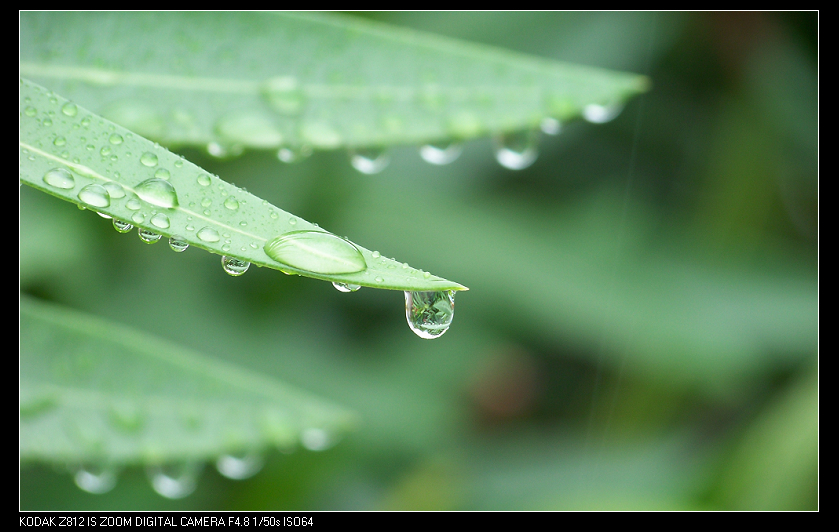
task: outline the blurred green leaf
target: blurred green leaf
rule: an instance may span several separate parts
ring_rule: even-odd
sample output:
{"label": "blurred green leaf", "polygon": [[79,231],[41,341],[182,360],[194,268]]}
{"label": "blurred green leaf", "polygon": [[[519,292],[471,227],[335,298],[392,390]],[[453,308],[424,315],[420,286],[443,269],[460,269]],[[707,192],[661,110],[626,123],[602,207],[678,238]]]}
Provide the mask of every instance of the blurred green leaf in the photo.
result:
{"label": "blurred green leaf", "polygon": [[210,146],[211,151],[234,152],[244,147],[261,149],[312,146],[317,148],[372,147],[466,139],[535,127],[548,115],[564,121],[579,115],[587,105],[614,106],[647,88],[648,80],[641,76],[561,63],[349,17],[319,13],[103,13],[33,12],[21,14],[21,73],[138,133],[168,145]]}
{"label": "blurred green leaf", "polygon": [[41,303],[26,297],[21,300],[20,407],[21,422],[20,459],[76,464],[155,464],[176,461],[213,459],[228,452],[260,451],[273,446],[293,450],[300,442],[315,450],[332,444],[355,423],[353,414],[276,381],[200,355],[123,326],[71,310]]}

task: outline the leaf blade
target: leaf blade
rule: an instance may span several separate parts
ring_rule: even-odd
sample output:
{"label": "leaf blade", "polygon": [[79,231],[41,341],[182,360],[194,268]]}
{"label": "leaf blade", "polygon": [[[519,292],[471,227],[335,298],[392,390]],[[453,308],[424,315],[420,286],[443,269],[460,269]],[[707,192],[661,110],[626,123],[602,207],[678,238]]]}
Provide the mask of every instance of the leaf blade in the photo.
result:
{"label": "leaf blade", "polygon": [[[265,245],[278,236],[299,231],[326,232],[316,225],[294,216],[245,191],[227,183],[154,143],[89,112],[85,109],[21,77],[20,87],[20,180],[28,185],[65,200],[164,236],[181,238],[192,246],[254,264],[317,279],[377,288],[412,291],[465,290],[463,286],[409,267],[354,244],[363,257],[366,266],[365,270],[348,273],[324,273],[301,269],[291,264],[279,262],[266,253]],[[81,197],[87,186],[118,185],[117,193],[109,194],[108,204],[84,201]],[[58,169],[68,172],[72,179],[66,188],[51,185],[45,180],[48,173]],[[177,199],[167,202],[156,196],[170,192]],[[63,113],[72,105],[72,116]]]}

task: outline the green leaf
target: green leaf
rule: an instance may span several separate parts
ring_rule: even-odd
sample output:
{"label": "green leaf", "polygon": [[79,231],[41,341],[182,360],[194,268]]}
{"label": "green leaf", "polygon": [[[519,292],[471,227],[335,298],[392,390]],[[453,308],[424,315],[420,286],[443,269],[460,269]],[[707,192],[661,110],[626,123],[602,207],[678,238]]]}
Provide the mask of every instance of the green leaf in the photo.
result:
{"label": "green leaf", "polygon": [[408,291],[465,290],[463,286],[381,256],[325,231],[316,225],[294,216],[243,190],[229,184],[165,149],[27,80],[20,80],[20,181],[35,188],[150,232],[241,261],[314,278],[347,284]]}
{"label": "green leaf", "polygon": [[565,121],[581,114],[588,105],[615,107],[649,87],[647,77],[556,62],[344,16],[297,13],[201,13],[197,12],[141,13],[26,12],[21,14],[21,73],[132,130],[168,145],[208,146],[217,153],[248,147],[257,149],[298,148],[378,147],[465,139],[537,127],[546,116]]}
{"label": "green leaf", "polygon": [[274,445],[289,451],[301,441],[311,449],[325,446],[354,424],[354,414],[283,384],[184,349],[119,324],[22,297],[20,313],[21,354],[20,359],[20,459],[73,463],[147,464],[186,460],[204,460],[245,450],[258,451]]}

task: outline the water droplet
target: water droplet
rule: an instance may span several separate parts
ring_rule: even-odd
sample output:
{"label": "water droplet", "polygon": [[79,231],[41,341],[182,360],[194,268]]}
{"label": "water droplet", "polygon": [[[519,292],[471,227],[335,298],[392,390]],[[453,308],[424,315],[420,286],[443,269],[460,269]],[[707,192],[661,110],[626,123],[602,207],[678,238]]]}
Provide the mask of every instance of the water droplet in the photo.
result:
{"label": "water droplet", "polygon": [[227,209],[232,210],[237,210],[239,207],[239,203],[236,199],[235,197],[231,196],[224,201],[224,205]]}
{"label": "water droplet", "polygon": [[205,242],[212,243],[218,242],[220,239],[218,232],[213,229],[208,227],[204,227],[197,232],[197,237],[201,240]]}
{"label": "water droplet", "polygon": [[326,430],[319,428],[307,428],[301,432],[301,443],[305,449],[313,451],[322,451],[334,445],[335,441]]}
{"label": "water droplet", "polygon": [[324,122],[306,122],[301,125],[300,135],[304,142],[316,147],[326,150],[330,150],[338,148],[342,144],[343,140],[342,135],[328,123]]}
{"label": "water droplet", "polygon": [[110,135],[109,140],[110,143],[114,145],[118,145],[122,144],[124,140],[122,136],[118,134],[114,133],[115,134]]}
{"label": "water droplet", "polygon": [[62,168],[57,168],[47,171],[43,178],[44,182],[53,187],[65,190],[69,190],[75,188],[75,180],[70,172]]}
{"label": "water droplet", "polygon": [[114,182],[107,182],[102,185],[108,192],[111,199],[120,199],[126,196],[124,189],[118,184]]}
{"label": "water droplet", "polygon": [[292,76],[279,76],[267,80],[262,84],[261,89],[262,96],[266,99],[269,105],[276,111],[283,114],[297,114],[301,112],[304,104],[304,96],[302,91],[296,78]]}
{"label": "water droplet", "polygon": [[113,225],[116,231],[120,233],[126,233],[132,230],[134,226],[127,222],[122,221],[117,219],[113,219]]}
{"label": "water droplet", "polygon": [[154,176],[156,178],[164,180],[168,180],[170,177],[170,172],[167,170],[163,168],[159,168],[159,169],[155,171]]}
{"label": "water droplet", "polygon": [[538,155],[537,140],[536,132],[532,130],[527,130],[518,132],[496,136],[494,139],[495,147],[495,156],[499,164],[509,169],[516,170],[520,170],[528,167],[534,163]]}
{"label": "water droplet", "polygon": [[206,148],[209,155],[218,158],[235,157],[242,154],[244,150],[243,145],[237,144],[224,144],[214,141],[209,143],[208,143]]}
{"label": "water droplet", "polygon": [[298,147],[284,147],[279,149],[277,153],[277,157],[281,162],[288,163],[293,163],[298,162],[312,155],[312,150],[311,146],[306,145]]}
{"label": "water droplet", "polygon": [[211,182],[211,179],[209,175],[205,174],[200,174],[197,179],[198,184],[202,186],[209,186]]}
{"label": "water droplet", "polygon": [[37,110],[36,108],[31,106],[27,106],[24,111],[25,116],[33,117],[37,114]]}
{"label": "water droplet", "polygon": [[151,178],[139,184],[135,190],[138,196],[146,202],[159,207],[168,208],[174,208],[178,206],[178,200],[176,192],[172,184],[164,180],[155,178]]}
{"label": "water droplet", "polygon": [[543,133],[550,135],[558,135],[561,131],[561,124],[559,120],[555,118],[551,117],[545,117],[540,123],[540,128]]}
{"label": "water droplet", "polygon": [[463,149],[461,144],[456,143],[442,144],[435,144],[433,143],[422,146],[419,151],[423,160],[432,164],[439,165],[446,165],[456,160],[461,154]]}
{"label": "water droplet", "polygon": [[234,257],[222,256],[221,262],[225,272],[232,276],[239,276],[244,274],[249,269],[250,263],[248,262]]}
{"label": "water droplet", "polygon": [[611,121],[619,115],[623,108],[622,104],[612,104],[606,105],[594,104],[590,104],[585,106],[582,113],[584,118],[591,123],[601,124]]}
{"label": "water droplet", "polygon": [[149,467],[146,471],[154,490],[159,494],[167,498],[174,499],[180,499],[189,495],[195,490],[197,477],[201,470],[202,464],[195,462],[185,462],[181,463]]}
{"label": "water droplet", "polygon": [[150,221],[152,225],[161,229],[168,229],[170,225],[169,219],[166,215],[161,213],[157,213],[151,217]]}
{"label": "water droplet", "polygon": [[384,149],[378,148],[369,148],[367,149],[360,149],[350,150],[350,162],[355,169],[366,174],[375,174],[380,172],[386,168],[390,161],[390,155]]}
{"label": "water droplet", "polygon": [[276,237],[265,244],[263,249],[268,256],[278,262],[303,270],[316,273],[328,274],[352,273],[365,270],[367,265],[360,251],[351,243],[332,234],[318,231],[294,231]]}
{"label": "water droplet", "polygon": [[186,250],[189,246],[189,245],[184,238],[176,235],[169,238],[169,245],[173,251],[178,252],[182,252]]}
{"label": "water droplet", "polygon": [[141,203],[138,199],[134,198],[130,198],[126,203],[126,206],[129,210],[136,211],[143,207]]}
{"label": "water droplet", "polygon": [[142,241],[148,244],[153,244],[160,240],[161,235],[155,233],[143,228],[139,228],[138,231],[139,236]]}
{"label": "water droplet", "polygon": [[264,464],[264,460],[260,454],[255,452],[235,454],[226,454],[218,458],[216,462],[216,467],[220,474],[228,478],[236,480],[241,480],[249,478],[253,476],[261,470]]}
{"label": "water droplet", "polygon": [[212,199],[208,197],[206,197],[202,199],[200,203],[202,207],[209,207],[211,204],[212,206]]}
{"label": "water droplet", "polygon": [[132,216],[132,221],[135,223],[139,224],[144,222],[145,218],[145,214],[141,212],[135,212]]}
{"label": "water droplet", "polygon": [[54,145],[60,147],[65,145],[66,143],[66,138],[61,136],[58,136],[53,142]]}
{"label": "water droplet", "polygon": [[48,127],[52,125],[52,120],[49,118],[44,118],[42,121],[42,125]]}
{"label": "water droplet", "polygon": [[108,207],[110,204],[110,198],[108,192],[103,186],[95,184],[90,184],[81,189],[78,195],[79,199],[88,205],[101,208]]}
{"label": "water droplet", "polygon": [[105,219],[111,219],[111,216],[108,215],[104,213],[98,212],[96,214]]}
{"label": "water droplet", "polygon": [[426,339],[433,339],[439,337],[447,331],[452,321],[454,312],[454,291],[421,291],[415,292],[405,291],[407,321],[412,331],[420,337]]}
{"label": "water droplet", "polygon": [[109,492],[115,487],[117,480],[117,475],[116,468],[111,466],[97,465],[83,465],[78,468],[74,476],[74,481],[79,488],[87,492],[95,494],[101,494]]}
{"label": "water droplet", "polygon": [[140,160],[143,165],[149,167],[155,167],[158,163],[158,156],[150,152],[146,152],[141,155]]}
{"label": "water droplet", "polygon": [[372,253],[372,257],[377,259],[381,257],[381,256],[380,252],[377,251],[373,251]]}
{"label": "water droplet", "polygon": [[360,289],[360,285],[346,283],[336,282],[332,282],[334,287],[341,292],[354,292]]}
{"label": "water droplet", "polygon": [[77,105],[71,102],[67,102],[62,106],[61,110],[63,114],[67,116],[72,117],[76,116],[78,112],[78,108]]}

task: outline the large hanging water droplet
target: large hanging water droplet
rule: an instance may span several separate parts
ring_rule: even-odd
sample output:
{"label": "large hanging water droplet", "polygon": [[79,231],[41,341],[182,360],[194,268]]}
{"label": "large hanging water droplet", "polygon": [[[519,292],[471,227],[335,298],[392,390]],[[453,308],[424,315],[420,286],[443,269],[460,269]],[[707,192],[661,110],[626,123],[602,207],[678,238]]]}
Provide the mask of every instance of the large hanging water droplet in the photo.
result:
{"label": "large hanging water droplet", "polygon": [[140,160],[143,165],[149,167],[155,167],[158,163],[158,156],[150,152],[146,152],[141,155]]}
{"label": "large hanging water droplet", "polygon": [[350,162],[355,169],[366,174],[375,174],[380,172],[386,168],[390,161],[390,155],[384,149],[378,148],[368,148],[366,149],[360,149],[350,150]]}
{"label": "large hanging water droplet", "polygon": [[143,228],[139,228],[138,231],[139,238],[144,242],[148,244],[153,244],[160,240],[161,235],[148,230]]}
{"label": "large hanging water droplet", "polygon": [[217,231],[213,229],[208,227],[204,227],[197,232],[197,237],[201,240],[208,243],[214,243],[220,241],[220,236]]}
{"label": "large hanging water droplet", "polygon": [[216,463],[216,467],[220,474],[228,478],[236,480],[241,480],[249,478],[253,476],[261,470],[264,464],[264,460],[260,454],[255,452],[235,454],[227,454],[219,457]]}
{"label": "large hanging water droplet", "polygon": [[325,450],[332,446],[337,441],[326,430],[319,428],[307,428],[301,432],[301,443],[305,449],[313,451],[320,451]]}
{"label": "large hanging water droplet", "polygon": [[531,130],[499,135],[494,138],[494,145],[495,156],[498,162],[506,168],[513,170],[520,170],[528,167],[534,163],[538,156],[537,139],[536,131]]}
{"label": "large hanging water droplet", "polygon": [[100,185],[95,184],[91,184],[86,186],[79,192],[78,197],[79,199],[88,205],[100,208],[108,207],[110,204],[110,198],[106,189]]}
{"label": "large hanging water droplet", "polygon": [[178,199],[175,189],[172,184],[165,180],[155,178],[151,178],[141,183],[136,187],[135,191],[140,198],[148,203],[159,207],[168,208],[174,208],[178,206]]}
{"label": "large hanging water droplet", "polygon": [[157,213],[151,217],[150,221],[152,225],[161,229],[168,229],[170,225],[169,219],[166,215],[161,213]]}
{"label": "large hanging water droplet", "polygon": [[43,178],[44,182],[53,187],[65,190],[69,190],[75,188],[75,180],[70,172],[62,168],[57,168],[47,171]]}
{"label": "large hanging water droplet", "polygon": [[153,489],[159,494],[167,498],[174,499],[180,499],[189,495],[195,490],[197,478],[202,466],[199,462],[184,462],[177,464],[171,464],[160,466],[155,466],[147,468],[147,475],[151,482]]}
{"label": "large hanging water droplet", "polygon": [[176,235],[169,238],[169,244],[171,249],[176,252],[182,252],[186,250],[189,246],[188,242],[181,236]]}
{"label": "large hanging water droplet", "polygon": [[225,272],[232,276],[239,276],[244,274],[249,269],[250,263],[234,257],[222,256],[221,262]]}
{"label": "large hanging water droplet", "polygon": [[346,293],[350,292],[354,292],[360,289],[360,285],[352,284],[349,283],[333,282],[333,285],[338,291]]}
{"label": "large hanging water droplet", "polygon": [[74,481],[79,488],[87,492],[95,494],[101,494],[109,492],[115,487],[117,480],[117,475],[116,468],[110,466],[98,465],[85,465],[78,468],[74,476]]}
{"label": "large hanging water droplet", "polygon": [[352,273],[365,270],[367,265],[360,251],[351,243],[332,234],[318,231],[294,231],[274,238],[266,243],[263,248],[266,254],[275,261],[303,270],[316,273],[328,274]]}
{"label": "large hanging water droplet", "polygon": [[593,104],[586,105],[583,110],[583,116],[588,122],[599,124],[605,123],[611,121],[619,115],[623,108],[622,104],[616,103],[607,105]]}
{"label": "large hanging water droplet", "polygon": [[456,160],[461,154],[463,150],[462,145],[458,143],[440,144],[433,143],[422,146],[419,151],[421,158],[427,162],[437,165],[446,165]]}
{"label": "large hanging water droplet", "polygon": [[132,230],[134,226],[132,224],[117,219],[113,219],[113,225],[115,229],[120,233],[126,233]]}
{"label": "large hanging water droplet", "polygon": [[439,337],[447,331],[452,321],[454,312],[454,291],[421,291],[415,292],[405,291],[406,317],[411,330],[420,337],[426,339],[433,339]]}

